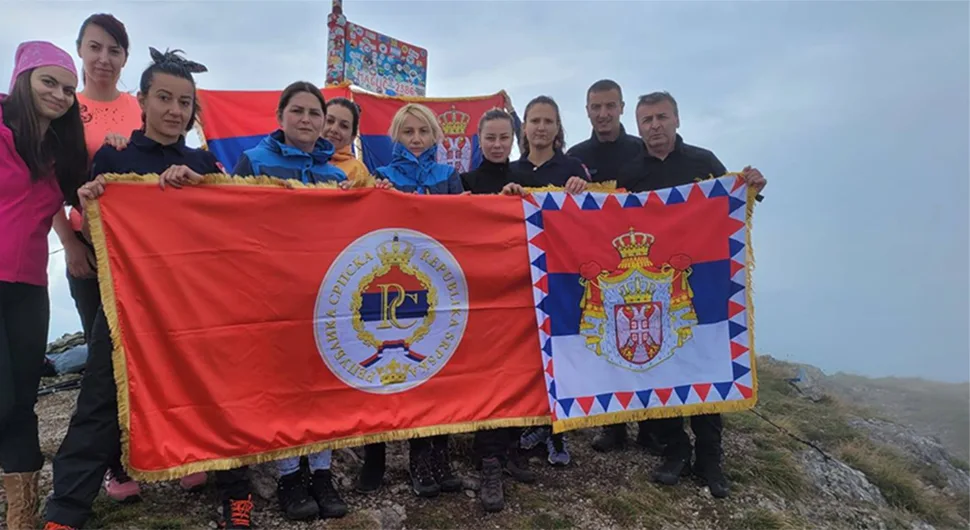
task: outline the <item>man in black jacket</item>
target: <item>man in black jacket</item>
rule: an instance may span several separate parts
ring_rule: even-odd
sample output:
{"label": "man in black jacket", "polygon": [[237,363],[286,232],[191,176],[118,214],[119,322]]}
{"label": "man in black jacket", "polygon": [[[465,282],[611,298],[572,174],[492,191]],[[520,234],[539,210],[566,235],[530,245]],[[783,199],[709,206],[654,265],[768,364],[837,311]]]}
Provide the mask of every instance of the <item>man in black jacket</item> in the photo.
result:
{"label": "man in black jacket", "polygon": [[627,134],[620,121],[624,108],[621,88],[614,80],[604,79],[596,82],[590,86],[587,92],[586,110],[593,129],[590,138],[570,148],[567,154],[581,160],[589,172],[592,182],[601,182],[615,180],[621,167],[644,151],[644,144],[638,137]]}
{"label": "man in black jacket", "polygon": [[[677,103],[671,95],[665,92],[656,92],[641,97],[637,104],[636,113],[638,129],[646,150],[620,170],[617,186],[631,192],[639,193],[691,183],[701,179],[723,176],[727,171],[725,167],[710,150],[686,144],[678,133],[679,117]],[[684,429],[683,418],[673,418],[640,422],[652,424],[665,446],[663,463],[654,473],[654,481],[666,485],[677,485],[682,474],[692,469],[695,476],[707,485],[713,497],[722,498],[728,496],[728,484],[721,468],[722,449],[721,444],[722,422],[719,413],[690,416],[691,428],[696,438],[696,446],[692,448],[690,438]],[[758,191],[764,188],[766,180],[758,170],[749,166],[741,172],[747,185]],[[691,452],[694,452],[694,463],[691,468]]]}

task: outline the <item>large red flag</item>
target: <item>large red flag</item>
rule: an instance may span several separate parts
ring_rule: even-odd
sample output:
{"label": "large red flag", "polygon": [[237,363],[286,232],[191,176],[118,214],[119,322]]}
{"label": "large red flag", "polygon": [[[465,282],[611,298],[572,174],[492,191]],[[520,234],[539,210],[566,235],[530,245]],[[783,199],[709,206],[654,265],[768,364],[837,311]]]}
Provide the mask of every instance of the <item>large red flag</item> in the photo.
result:
{"label": "large red flag", "polygon": [[209,183],[180,190],[159,190],[156,177],[112,177],[97,206],[88,209],[97,251],[105,308],[115,342],[114,360],[126,461],[134,477],[159,481],[199,470],[223,469],[331,447],[504,426],[548,423],[549,410],[539,353],[522,202],[518,198],[408,195],[386,190],[289,189],[264,181],[209,177]]}

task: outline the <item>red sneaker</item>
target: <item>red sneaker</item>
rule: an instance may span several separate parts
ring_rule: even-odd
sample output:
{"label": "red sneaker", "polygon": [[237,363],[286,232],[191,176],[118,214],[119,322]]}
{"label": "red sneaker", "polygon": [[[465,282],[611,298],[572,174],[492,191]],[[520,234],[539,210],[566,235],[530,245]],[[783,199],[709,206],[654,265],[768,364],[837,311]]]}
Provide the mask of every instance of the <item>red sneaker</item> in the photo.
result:
{"label": "red sneaker", "polygon": [[79,530],[69,526],[54,522],[47,522],[45,525],[43,530]]}
{"label": "red sneaker", "polygon": [[223,502],[223,519],[221,524],[221,528],[230,529],[250,529],[252,526],[251,515],[254,505],[252,501],[252,495],[248,495],[245,499],[230,499]]}

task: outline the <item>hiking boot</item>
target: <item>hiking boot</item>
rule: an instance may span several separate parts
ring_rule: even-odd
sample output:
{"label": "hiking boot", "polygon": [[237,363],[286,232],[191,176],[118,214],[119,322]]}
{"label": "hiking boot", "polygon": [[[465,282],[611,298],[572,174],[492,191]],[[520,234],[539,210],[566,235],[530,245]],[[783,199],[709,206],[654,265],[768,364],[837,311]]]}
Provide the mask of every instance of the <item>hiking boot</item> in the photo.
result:
{"label": "hiking boot", "polygon": [[527,451],[531,450],[546,441],[551,434],[551,430],[547,427],[531,427],[524,430],[520,437],[520,447]]}
{"label": "hiking boot", "polygon": [[231,529],[247,529],[252,528],[252,521],[251,516],[254,505],[252,501],[252,495],[248,495],[244,498],[240,499],[228,499],[223,502],[223,516],[220,524],[220,528]]}
{"label": "hiking boot", "polygon": [[560,433],[549,437],[546,441],[548,455],[547,460],[550,465],[561,467],[568,465],[571,460],[570,455],[566,446],[566,439],[564,434]]}
{"label": "hiking boot", "polygon": [[180,487],[187,492],[193,492],[198,491],[204,488],[207,482],[208,476],[206,472],[198,472],[200,473],[195,473],[185,476],[180,479]]}
{"label": "hiking boot", "polygon": [[122,503],[128,503],[140,501],[140,486],[138,482],[133,480],[122,468],[113,469],[109,468],[105,475],[103,486],[108,497],[117,502]]}
{"label": "hiking boot", "polygon": [[656,433],[652,432],[650,427],[645,426],[646,422],[641,422],[637,438],[637,444],[648,452],[651,456],[663,457],[665,446],[660,440]]}
{"label": "hiking boot", "polygon": [[486,512],[498,512],[504,510],[504,496],[502,482],[501,478],[502,474],[502,465],[496,457],[483,459],[482,464],[480,497],[483,507]]}
{"label": "hiking boot", "polygon": [[435,482],[439,485],[441,492],[456,492],[461,490],[462,482],[453,472],[447,450],[435,447],[431,451],[431,457],[432,471]]}
{"label": "hiking boot", "polygon": [[434,458],[430,449],[427,449],[418,453],[412,453],[410,458],[409,467],[412,489],[415,495],[419,497],[430,498],[435,497],[440,494],[441,488],[434,478],[433,463]]}
{"label": "hiking boot", "polygon": [[22,529],[36,529],[39,525],[39,472],[10,473],[3,475],[3,483],[7,499],[6,525],[9,530]]}
{"label": "hiking boot", "polygon": [[308,491],[308,486],[302,469],[279,477],[277,487],[277,497],[280,509],[288,520],[309,520],[317,517],[319,513],[318,504]]}
{"label": "hiking boot", "polygon": [[370,444],[365,447],[365,453],[364,462],[360,472],[356,486],[356,492],[367,494],[375,492],[381,488],[385,468],[386,446],[382,444]]}
{"label": "hiking boot", "polygon": [[705,461],[698,458],[693,467],[693,473],[697,482],[708,487],[713,498],[723,499],[729,496],[729,484],[721,468],[720,462],[717,460]]}
{"label": "hiking boot", "polygon": [[592,448],[597,451],[606,453],[616,449],[622,449],[626,446],[627,433],[625,424],[606,425],[595,437],[592,443]]}
{"label": "hiking boot", "polygon": [[535,472],[529,468],[529,462],[527,456],[516,446],[511,446],[508,451],[508,457],[505,462],[504,471],[513,478],[517,482],[530,484],[535,482],[537,478]]}
{"label": "hiking boot", "polygon": [[311,477],[310,491],[319,508],[319,513],[322,518],[339,518],[345,516],[349,509],[340,496],[333,483],[333,479],[330,469],[314,471]]}
{"label": "hiking boot", "polygon": [[689,458],[677,457],[665,457],[664,462],[653,472],[653,481],[664,485],[673,486],[678,484],[681,476],[690,474]]}

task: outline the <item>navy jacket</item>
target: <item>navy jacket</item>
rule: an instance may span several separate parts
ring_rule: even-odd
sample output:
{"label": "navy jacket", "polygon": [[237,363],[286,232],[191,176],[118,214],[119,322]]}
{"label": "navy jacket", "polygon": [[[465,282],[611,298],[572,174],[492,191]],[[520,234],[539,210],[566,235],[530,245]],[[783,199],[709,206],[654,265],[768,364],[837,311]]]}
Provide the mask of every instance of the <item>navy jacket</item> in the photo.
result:
{"label": "navy jacket", "polygon": [[590,180],[589,174],[582,162],[577,158],[566,155],[561,150],[556,150],[552,158],[539,166],[534,166],[526,155],[511,164],[512,180],[525,187],[540,187],[551,186],[563,187],[571,176],[580,177],[588,181]]}
{"label": "navy jacket", "polygon": [[461,174],[461,178],[464,189],[474,194],[499,194],[506,184],[516,181],[511,174],[510,163],[507,159],[504,163],[495,163],[483,158],[482,163],[474,170]]}
{"label": "navy jacket", "polygon": [[163,145],[147,137],[143,131],[137,130],[132,133],[126,148],[120,151],[110,146],[103,146],[93,156],[91,174],[92,178],[104,174],[111,173],[160,174],[173,165],[184,165],[202,175],[220,173],[225,173],[212,152],[186,146],[183,135],[175,144]]}
{"label": "navy jacket", "polygon": [[463,192],[461,180],[457,171],[450,166],[436,162],[437,145],[432,146],[417,157],[401,144],[396,142],[393,148],[391,164],[380,167],[375,171],[375,177],[388,179],[397,190],[408,193],[429,194],[459,194]]}
{"label": "navy jacket", "polygon": [[641,138],[627,134],[625,130],[621,124],[620,133],[617,139],[611,142],[601,142],[593,132],[590,138],[574,146],[567,151],[567,155],[580,159],[588,169],[593,182],[602,182],[617,179],[622,167],[643,153],[645,148]]}
{"label": "navy jacket", "polygon": [[330,142],[322,138],[317,140],[313,151],[309,153],[285,144],[283,130],[277,130],[264,138],[257,146],[244,152],[233,171],[237,176],[255,176],[262,175],[285,179],[299,180],[305,184],[343,181],[347,178],[344,172],[329,162],[334,153],[334,147]]}

